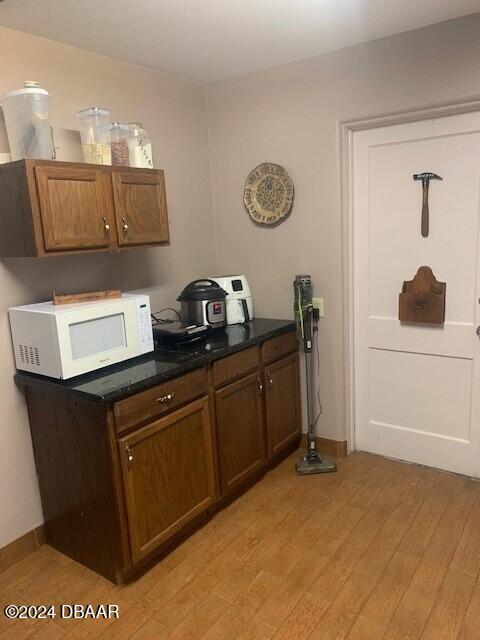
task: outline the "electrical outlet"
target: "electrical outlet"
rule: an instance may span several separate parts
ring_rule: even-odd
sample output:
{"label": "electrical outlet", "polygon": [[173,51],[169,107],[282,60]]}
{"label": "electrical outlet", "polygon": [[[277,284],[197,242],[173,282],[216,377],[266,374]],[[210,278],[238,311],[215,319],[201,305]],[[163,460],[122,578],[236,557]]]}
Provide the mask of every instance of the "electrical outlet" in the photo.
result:
{"label": "electrical outlet", "polygon": [[315,298],[315,296],[312,300],[313,307],[314,309],[318,309],[319,313],[319,317],[324,317],[325,310],[324,307],[324,298]]}

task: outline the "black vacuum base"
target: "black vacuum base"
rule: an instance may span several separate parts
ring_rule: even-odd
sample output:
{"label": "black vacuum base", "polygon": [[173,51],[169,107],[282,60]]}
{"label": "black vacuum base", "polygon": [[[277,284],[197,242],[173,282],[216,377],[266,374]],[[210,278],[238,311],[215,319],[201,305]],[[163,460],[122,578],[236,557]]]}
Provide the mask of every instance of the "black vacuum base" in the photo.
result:
{"label": "black vacuum base", "polygon": [[320,456],[317,451],[309,451],[306,455],[302,456],[296,464],[296,471],[298,475],[303,475],[321,473],[337,472],[337,467],[335,461],[331,458],[327,456]]}

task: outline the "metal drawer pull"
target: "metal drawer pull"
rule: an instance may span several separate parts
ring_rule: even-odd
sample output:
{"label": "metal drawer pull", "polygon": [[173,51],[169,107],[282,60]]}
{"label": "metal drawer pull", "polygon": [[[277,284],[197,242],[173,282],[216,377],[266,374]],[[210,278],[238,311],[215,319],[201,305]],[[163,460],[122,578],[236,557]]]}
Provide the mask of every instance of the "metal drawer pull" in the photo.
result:
{"label": "metal drawer pull", "polygon": [[104,225],[104,230],[106,235],[108,236],[110,228],[108,221],[104,215],[102,218]]}
{"label": "metal drawer pull", "polygon": [[134,460],[133,453],[131,449],[128,445],[125,445],[125,449],[127,454],[127,468],[129,468],[130,469],[133,465]]}
{"label": "metal drawer pull", "polygon": [[257,376],[257,391],[258,395],[262,395],[261,394],[263,390],[263,385],[261,380],[260,377]]}
{"label": "metal drawer pull", "polygon": [[124,233],[126,234],[128,231],[129,227],[127,223],[126,218],[123,216],[122,215],[123,229]]}
{"label": "metal drawer pull", "polygon": [[271,376],[270,372],[266,372],[268,384],[271,385],[273,384],[273,380]]}
{"label": "metal drawer pull", "polygon": [[176,393],[172,392],[170,393],[169,393],[156,399],[155,400],[156,403],[165,403],[169,402],[173,400],[175,396],[175,394]]}

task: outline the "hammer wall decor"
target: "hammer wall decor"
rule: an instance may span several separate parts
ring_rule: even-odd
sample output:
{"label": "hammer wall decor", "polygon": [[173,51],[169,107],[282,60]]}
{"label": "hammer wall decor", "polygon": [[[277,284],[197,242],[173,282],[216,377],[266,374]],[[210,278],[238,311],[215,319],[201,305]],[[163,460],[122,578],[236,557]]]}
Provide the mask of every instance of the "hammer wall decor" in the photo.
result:
{"label": "hammer wall decor", "polygon": [[443,178],[436,174],[431,172],[423,172],[425,173],[413,174],[413,180],[422,182],[422,204],[421,227],[421,233],[423,237],[428,237],[429,233],[429,184],[431,180],[443,180]]}
{"label": "hammer wall decor", "polygon": [[446,283],[437,281],[431,268],[427,266],[420,266],[413,280],[409,281],[404,281],[402,291],[399,296],[399,319],[402,322],[413,323],[421,323],[443,325],[445,318],[445,307]]}

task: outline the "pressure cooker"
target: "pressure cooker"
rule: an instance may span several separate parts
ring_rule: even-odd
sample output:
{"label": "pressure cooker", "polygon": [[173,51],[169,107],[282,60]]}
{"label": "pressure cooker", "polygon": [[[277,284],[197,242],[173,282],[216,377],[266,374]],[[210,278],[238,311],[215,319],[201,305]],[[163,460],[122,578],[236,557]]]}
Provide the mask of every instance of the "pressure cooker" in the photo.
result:
{"label": "pressure cooker", "polygon": [[213,280],[207,279],[199,279],[191,282],[185,287],[177,299],[181,304],[181,316],[182,322],[189,324],[204,325],[208,326],[212,329],[219,329],[223,328],[227,325],[226,316],[226,292],[218,283]]}

